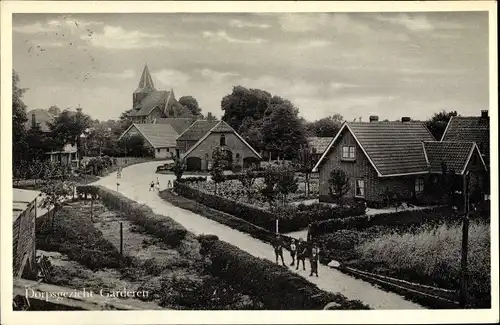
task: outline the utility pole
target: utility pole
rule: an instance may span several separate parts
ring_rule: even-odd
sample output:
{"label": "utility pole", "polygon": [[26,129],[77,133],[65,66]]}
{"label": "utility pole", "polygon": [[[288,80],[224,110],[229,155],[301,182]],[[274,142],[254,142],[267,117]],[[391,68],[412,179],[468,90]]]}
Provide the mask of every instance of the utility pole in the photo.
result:
{"label": "utility pole", "polygon": [[464,210],[462,230],[461,266],[460,293],[460,308],[466,308],[467,306],[468,295],[467,290],[467,280],[468,274],[467,270],[468,248],[469,209],[469,185],[470,175],[468,171],[463,177],[463,186],[464,206]]}

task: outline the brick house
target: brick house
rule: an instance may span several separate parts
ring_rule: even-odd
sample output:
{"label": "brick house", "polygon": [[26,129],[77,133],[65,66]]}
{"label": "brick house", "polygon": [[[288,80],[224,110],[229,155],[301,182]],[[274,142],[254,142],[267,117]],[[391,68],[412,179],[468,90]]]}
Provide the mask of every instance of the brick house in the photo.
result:
{"label": "brick house", "polygon": [[[370,122],[344,122],[336,137],[332,140],[312,171],[319,172],[320,182],[320,201],[328,202],[334,200],[328,181],[331,171],[339,169],[345,172],[349,180],[349,188],[345,196],[346,199],[366,201],[369,206],[380,206],[384,199],[384,193],[390,191],[398,193],[407,200],[415,200],[428,203],[436,201],[443,194],[439,190],[439,176],[444,165],[458,177],[470,172],[478,178],[487,170],[478,148],[474,142],[440,142],[436,141],[422,122],[411,121],[407,118],[403,118],[401,122],[378,122],[378,117],[372,117]],[[477,187],[481,184],[476,182]]]}
{"label": "brick house", "polygon": [[133,94],[133,107],[127,116],[132,122],[137,124],[142,123],[153,123],[155,119],[162,118],[195,118],[188,109],[183,107],[176,99],[173,90],[167,91],[159,91],[155,88],[147,65],[145,65],[138,87]]}
{"label": "brick house", "polygon": [[212,153],[215,147],[221,147],[227,158],[227,169],[237,169],[246,168],[254,164],[259,164],[262,158],[258,152],[254,149],[231,127],[224,121],[214,121],[198,120],[176,139],[179,151],[187,166],[187,170],[209,170],[211,166]]}
{"label": "brick house", "polygon": [[134,136],[139,136],[143,138],[145,147],[148,148],[156,159],[161,159],[170,158],[172,153],[175,154],[176,150],[176,139],[178,134],[174,128],[169,124],[132,124],[120,137],[118,141]]}
{"label": "brick house", "polygon": [[14,188],[13,191],[13,274],[14,278],[30,275],[34,274],[36,259],[35,234],[35,223],[37,215],[37,198],[41,193],[37,191],[18,189]]}

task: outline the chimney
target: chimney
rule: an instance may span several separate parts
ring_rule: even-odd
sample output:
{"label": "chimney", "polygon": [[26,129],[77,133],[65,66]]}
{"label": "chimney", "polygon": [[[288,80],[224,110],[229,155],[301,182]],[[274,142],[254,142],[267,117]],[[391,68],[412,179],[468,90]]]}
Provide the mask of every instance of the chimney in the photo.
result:
{"label": "chimney", "polygon": [[411,118],[409,117],[405,117],[407,116],[401,118],[401,122],[410,122],[411,120]]}
{"label": "chimney", "polygon": [[379,117],[376,115],[372,115],[369,117],[369,121],[372,122],[377,122],[379,121]]}
{"label": "chimney", "polygon": [[481,118],[487,119],[489,118],[488,114],[488,110],[481,110]]}
{"label": "chimney", "polygon": [[35,128],[36,126],[36,114],[34,113],[32,113],[32,118],[31,122],[32,128]]}

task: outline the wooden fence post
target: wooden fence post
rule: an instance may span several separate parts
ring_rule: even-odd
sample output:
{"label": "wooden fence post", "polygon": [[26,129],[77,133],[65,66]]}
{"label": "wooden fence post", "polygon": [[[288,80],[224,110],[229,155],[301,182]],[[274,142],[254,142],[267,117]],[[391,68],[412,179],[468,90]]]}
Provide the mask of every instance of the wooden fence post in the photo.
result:
{"label": "wooden fence post", "polygon": [[468,172],[463,178],[463,184],[464,206],[464,211],[462,231],[461,265],[460,294],[460,308],[466,308],[467,304],[468,297],[467,290],[467,270],[468,248],[468,239],[469,217],[469,180],[470,176]]}
{"label": "wooden fence post", "polygon": [[124,256],[123,255],[123,222],[120,222],[120,255]]}

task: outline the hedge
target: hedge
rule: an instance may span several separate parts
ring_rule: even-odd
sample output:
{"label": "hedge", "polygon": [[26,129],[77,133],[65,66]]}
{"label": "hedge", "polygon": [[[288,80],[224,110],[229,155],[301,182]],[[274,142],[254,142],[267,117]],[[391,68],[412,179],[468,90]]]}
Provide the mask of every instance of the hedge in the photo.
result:
{"label": "hedge", "polygon": [[267,309],[280,310],[313,310],[322,309],[330,302],[338,303],[338,309],[348,309],[353,310],[370,309],[358,300],[349,300],[340,294],[334,294],[322,290],[302,277],[292,272],[288,268],[277,265],[271,261],[255,257],[226,242],[220,241],[217,237],[212,235],[206,236],[202,235],[197,237],[201,245],[201,253],[211,258],[210,272],[214,275],[222,278],[230,284],[251,295],[257,297],[263,302]]}
{"label": "hedge", "polygon": [[181,183],[196,182],[206,182],[207,178],[202,176],[198,177],[194,176],[195,177],[185,177],[178,180],[177,181]]}
{"label": "hedge", "polygon": [[311,230],[313,236],[316,236],[336,231],[342,229],[353,229],[360,230],[379,225],[394,227],[405,227],[432,222],[439,222],[448,219],[458,218],[453,210],[448,207],[438,207],[436,208],[418,210],[406,210],[398,212],[388,213],[384,213],[373,215],[367,215],[355,216],[347,218],[333,219],[313,223]]}
{"label": "hedge", "polygon": [[165,216],[156,214],[148,207],[132,200],[115,191],[106,188],[101,186],[89,186],[96,188],[98,194],[105,206],[112,209],[122,212],[126,218],[145,229],[145,231],[161,239],[166,244],[172,247],[177,247],[186,236],[188,232],[183,226],[171,219]]}
{"label": "hedge", "polygon": [[[174,181],[174,189],[176,193],[205,205],[209,207],[235,216],[270,231],[274,231],[276,219],[276,215],[269,211],[247,204],[226,198],[207,193],[194,188],[185,183]],[[315,221],[336,218],[342,218],[359,215],[364,213],[365,209],[363,205],[359,205],[352,207],[332,207],[319,204],[312,205],[301,205],[298,207],[291,206],[280,208],[280,212],[284,218],[280,218],[280,232],[291,232],[306,228],[311,223]]]}

